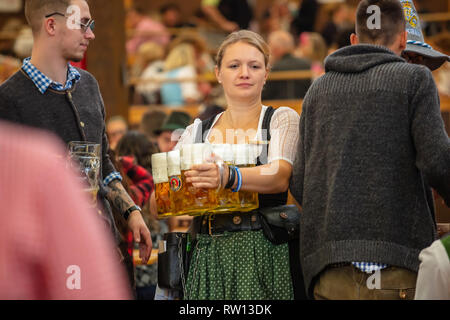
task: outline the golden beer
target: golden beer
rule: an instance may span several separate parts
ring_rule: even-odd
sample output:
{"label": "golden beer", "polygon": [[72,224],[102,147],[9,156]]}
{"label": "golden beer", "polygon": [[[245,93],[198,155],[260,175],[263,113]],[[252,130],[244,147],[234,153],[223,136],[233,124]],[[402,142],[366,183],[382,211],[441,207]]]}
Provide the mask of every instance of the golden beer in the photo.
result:
{"label": "golden beer", "polygon": [[[251,145],[245,144],[234,145],[235,165],[240,168],[247,168],[256,166],[256,151]],[[239,196],[240,210],[244,212],[255,210],[259,207],[259,201],[257,192],[245,191],[238,191]]]}
{"label": "golden beer", "polygon": [[[240,210],[240,205],[239,194],[230,190],[232,189],[224,189],[224,185],[220,190],[216,191],[217,207],[212,210],[212,213],[226,213]],[[234,159],[232,145],[230,144],[218,144],[213,146],[213,150],[214,154],[220,158],[223,163],[229,166],[234,164]],[[222,183],[226,184],[227,180]]]}
{"label": "golden beer", "polygon": [[153,178],[155,185],[155,196],[157,207],[157,213],[159,218],[171,216],[173,215],[173,210],[170,199],[170,188],[167,169],[167,153],[156,153],[158,154],[153,154],[151,159],[152,165],[152,172]]}
{"label": "golden beer", "polygon": [[168,172],[170,189],[170,193],[169,193],[171,205],[172,205],[174,215],[181,215],[185,214],[183,205],[183,201],[184,193],[183,194],[184,185],[182,181],[181,168],[181,155],[180,150],[176,150],[167,153]]}
{"label": "golden beer", "polygon": [[202,164],[211,154],[211,149],[209,145],[205,144],[195,144],[191,145],[183,145],[181,155],[181,172],[182,182],[185,187],[184,190],[183,205],[185,212],[192,216],[197,216],[202,215],[216,207],[217,203],[215,194],[215,190],[210,189],[196,188],[191,183],[187,183],[185,173],[190,170],[193,164]]}

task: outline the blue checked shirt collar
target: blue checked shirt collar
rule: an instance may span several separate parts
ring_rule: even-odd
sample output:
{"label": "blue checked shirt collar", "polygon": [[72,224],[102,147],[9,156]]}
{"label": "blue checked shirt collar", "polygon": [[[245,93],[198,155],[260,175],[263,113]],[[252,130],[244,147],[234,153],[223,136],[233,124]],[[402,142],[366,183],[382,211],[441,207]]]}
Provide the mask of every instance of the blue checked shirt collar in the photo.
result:
{"label": "blue checked shirt collar", "polygon": [[81,76],[79,72],[72,66],[68,63],[68,73],[66,82],[65,86],[59,83],[52,80],[36,68],[30,61],[31,58],[26,58],[23,62],[22,68],[26,74],[30,77],[40,92],[43,94],[46,92],[49,87],[57,91],[63,91],[71,89],[74,83],[78,82]]}

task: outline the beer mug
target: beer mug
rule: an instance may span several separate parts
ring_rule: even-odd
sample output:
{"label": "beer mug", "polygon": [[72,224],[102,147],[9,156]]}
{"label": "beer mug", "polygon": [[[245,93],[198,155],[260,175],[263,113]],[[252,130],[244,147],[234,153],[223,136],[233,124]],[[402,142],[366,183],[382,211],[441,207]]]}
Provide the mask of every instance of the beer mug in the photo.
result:
{"label": "beer mug", "polygon": [[[240,168],[247,168],[256,166],[256,160],[257,156],[255,148],[248,144],[238,144],[233,146],[233,151],[235,158],[235,165]],[[240,211],[246,212],[251,211],[259,207],[258,192],[242,191],[238,191],[239,195]]]}
{"label": "beer mug", "polygon": [[[217,206],[216,209],[213,209],[212,213],[226,213],[234,211],[239,211],[240,207],[239,194],[231,191],[231,189],[224,189],[223,186],[220,190],[216,191]],[[232,145],[230,144],[213,144],[213,153],[225,164],[229,166],[234,164],[234,159]],[[226,184],[226,181],[222,182]]]}
{"label": "beer mug", "polygon": [[155,196],[157,207],[157,213],[159,218],[167,217],[173,215],[172,211],[172,207],[170,197],[170,188],[167,167],[167,153],[158,153],[152,155],[151,159],[152,165],[152,173],[155,186]]}
{"label": "beer mug", "polygon": [[202,215],[209,211],[217,206],[215,191],[211,189],[195,188],[192,183],[187,183],[185,173],[190,170],[193,164],[203,164],[211,155],[211,148],[209,144],[200,143],[198,144],[183,145],[181,152],[181,166],[182,182],[185,186],[184,193],[184,204],[185,212],[192,216]]}
{"label": "beer mug", "polygon": [[97,201],[97,194],[99,189],[100,163],[101,145],[96,143],[81,141],[73,141],[68,143],[68,147],[70,162],[70,166],[76,169],[84,187],[84,190],[89,196],[91,206],[95,208]]}
{"label": "beer mug", "polygon": [[184,213],[183,201],[184,193],[184,185],[182,180],[181,171],[181,157],[180,150],[175,150],[167,153],[167,160],[168,174],[170,189],[170,200],[173,210],[172,210],[174,215],[183,215]]}

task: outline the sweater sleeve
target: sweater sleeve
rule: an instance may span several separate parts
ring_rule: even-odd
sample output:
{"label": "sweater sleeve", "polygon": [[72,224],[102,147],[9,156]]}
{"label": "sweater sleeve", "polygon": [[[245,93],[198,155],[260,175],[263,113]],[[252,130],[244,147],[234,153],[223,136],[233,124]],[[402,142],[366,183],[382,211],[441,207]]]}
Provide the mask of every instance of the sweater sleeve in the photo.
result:
{"label": "sweater sleeve", "polygon": [[303,198],[304,174],[305,168],[305,151],[304,147],[305,129],[305,116],[307,108],[310,102],[306,96],[302,106],[302,111],[300,116],[299,127],[299,134],[294,164],[293,167],[293,172],[290,181],[290,191],[294,198],[295,198],[299,205],[304,205],[302,204]]}
{"label": "sweater sleeve", "polygon": [[440,110],[439,98],[436,86],[431,73],[427,68],[421,68],[422,72],[418,72],[415,79],[417,84],[415,92],[412,101],[412,122],[411,127],[412,135],[417,154],[416,157],[416,165],[423,175],[426,182],[432,187],[441,195],[448,206],[450,206],[450,141],[445,129]]}

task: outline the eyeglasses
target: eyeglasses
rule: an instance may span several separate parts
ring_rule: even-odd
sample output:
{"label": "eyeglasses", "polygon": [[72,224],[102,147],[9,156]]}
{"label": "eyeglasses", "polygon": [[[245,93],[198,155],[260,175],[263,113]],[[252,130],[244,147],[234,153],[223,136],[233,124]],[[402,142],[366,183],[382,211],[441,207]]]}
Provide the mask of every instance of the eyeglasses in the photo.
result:
{"label": "eyeglasses", "polygon": [[[79,21],[77,22],[84,33],[86,33],[88,29],[91,29],[91,31],[94,31],[95,25],[95,21],[92,19],[88,19],[90,20],[86,23],[83,23]],[[54,12],[45,16],[45,18],[48,18],[54,15],[57,15],[62,16],[68,18],[63,14],[58,12]]]}

